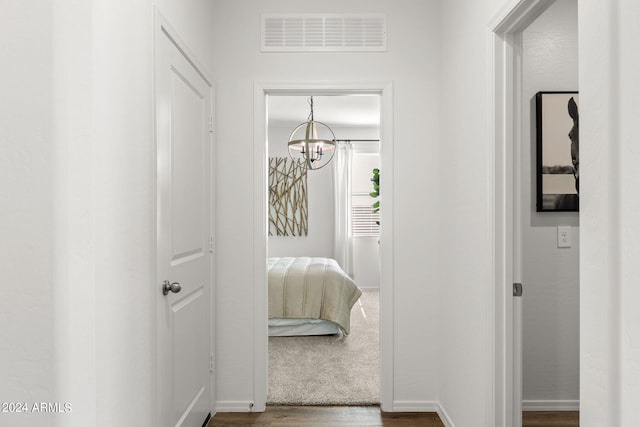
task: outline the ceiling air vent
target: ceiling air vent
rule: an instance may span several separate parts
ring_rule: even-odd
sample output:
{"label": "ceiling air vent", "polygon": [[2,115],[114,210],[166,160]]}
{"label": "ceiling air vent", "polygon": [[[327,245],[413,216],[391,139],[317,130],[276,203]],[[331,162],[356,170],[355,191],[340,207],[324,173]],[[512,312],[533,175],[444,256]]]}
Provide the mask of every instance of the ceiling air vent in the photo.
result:
{"label": "ceiling air vent", "polygon": [[262,16],[262,52],[271,52],[382,52],[386,51],[386,16],[381,14],[266,14]]}

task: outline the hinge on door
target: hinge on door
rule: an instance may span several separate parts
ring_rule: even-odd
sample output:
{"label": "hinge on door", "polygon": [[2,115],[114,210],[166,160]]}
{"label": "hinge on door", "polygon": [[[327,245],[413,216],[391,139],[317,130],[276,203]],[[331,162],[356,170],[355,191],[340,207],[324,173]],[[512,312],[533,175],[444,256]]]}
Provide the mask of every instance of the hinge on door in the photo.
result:
{"label": "hinge on door", "polygon": [[214,239],[213,235],[210,235],[209,250],[210,253],[213,253],[214,251]]}
{"label": "hinge on door", "polygon": [[514,283],[513,286],[513,296],[517,297],[521,297],[523,293],[523,287],[522,283]]}
{"label": "hinge on door", "polygon": [[213,353],[210,353],[210,372],[214,372],[215,362],[215,357]]}
{"label": "hinge on door", "polygon": [[213,116],[210,116],[209,128],[209,132],[212,133],[214,132],[214,121]]}

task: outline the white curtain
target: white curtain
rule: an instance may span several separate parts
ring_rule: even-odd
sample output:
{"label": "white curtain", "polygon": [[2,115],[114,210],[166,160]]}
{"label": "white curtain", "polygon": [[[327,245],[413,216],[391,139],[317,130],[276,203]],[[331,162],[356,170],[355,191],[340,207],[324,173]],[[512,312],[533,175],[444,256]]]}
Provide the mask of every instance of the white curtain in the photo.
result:
{"label": "white curtain", "polygon": [[353,153],[351,142],[338,142],[334,160],[334,222],[335,226],[334,243],[334,257],[341,267],[349,276],[353,276],[353,241],[351,215],[351,209],[352,203],[351,199],[352,187],[351,173]]}

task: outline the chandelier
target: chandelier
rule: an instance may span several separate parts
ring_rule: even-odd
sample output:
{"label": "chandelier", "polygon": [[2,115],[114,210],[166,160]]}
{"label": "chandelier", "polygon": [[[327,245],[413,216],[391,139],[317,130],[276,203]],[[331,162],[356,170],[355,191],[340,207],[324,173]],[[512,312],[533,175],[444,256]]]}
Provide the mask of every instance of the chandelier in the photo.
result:
{"label": "chandelier", "polygon": [[311,96],[309,101],[310,105],[310,113],[306,122],[299,125],[294,129],[289,138],[288,149],[290,157],[300,166],[310,170],[314,170],[322,168],[330,162],[335,152],[336,142],[335,136],[332,130],[326,124],[314,120],[313,101],[313,96]]}

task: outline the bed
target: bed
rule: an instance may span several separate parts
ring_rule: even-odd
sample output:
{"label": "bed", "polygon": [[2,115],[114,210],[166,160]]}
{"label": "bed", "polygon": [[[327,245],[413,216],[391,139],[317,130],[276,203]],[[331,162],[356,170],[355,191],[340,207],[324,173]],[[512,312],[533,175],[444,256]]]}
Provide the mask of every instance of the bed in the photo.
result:
{"label": "bed", "polygon": [[362,293],[353,280],[343,271],[335,260],[328,258],[306,257],[272,257],[267,260],[269,295],[269,336],[324,335],[340,333],[350,334],[350,315],[351,309]]}

